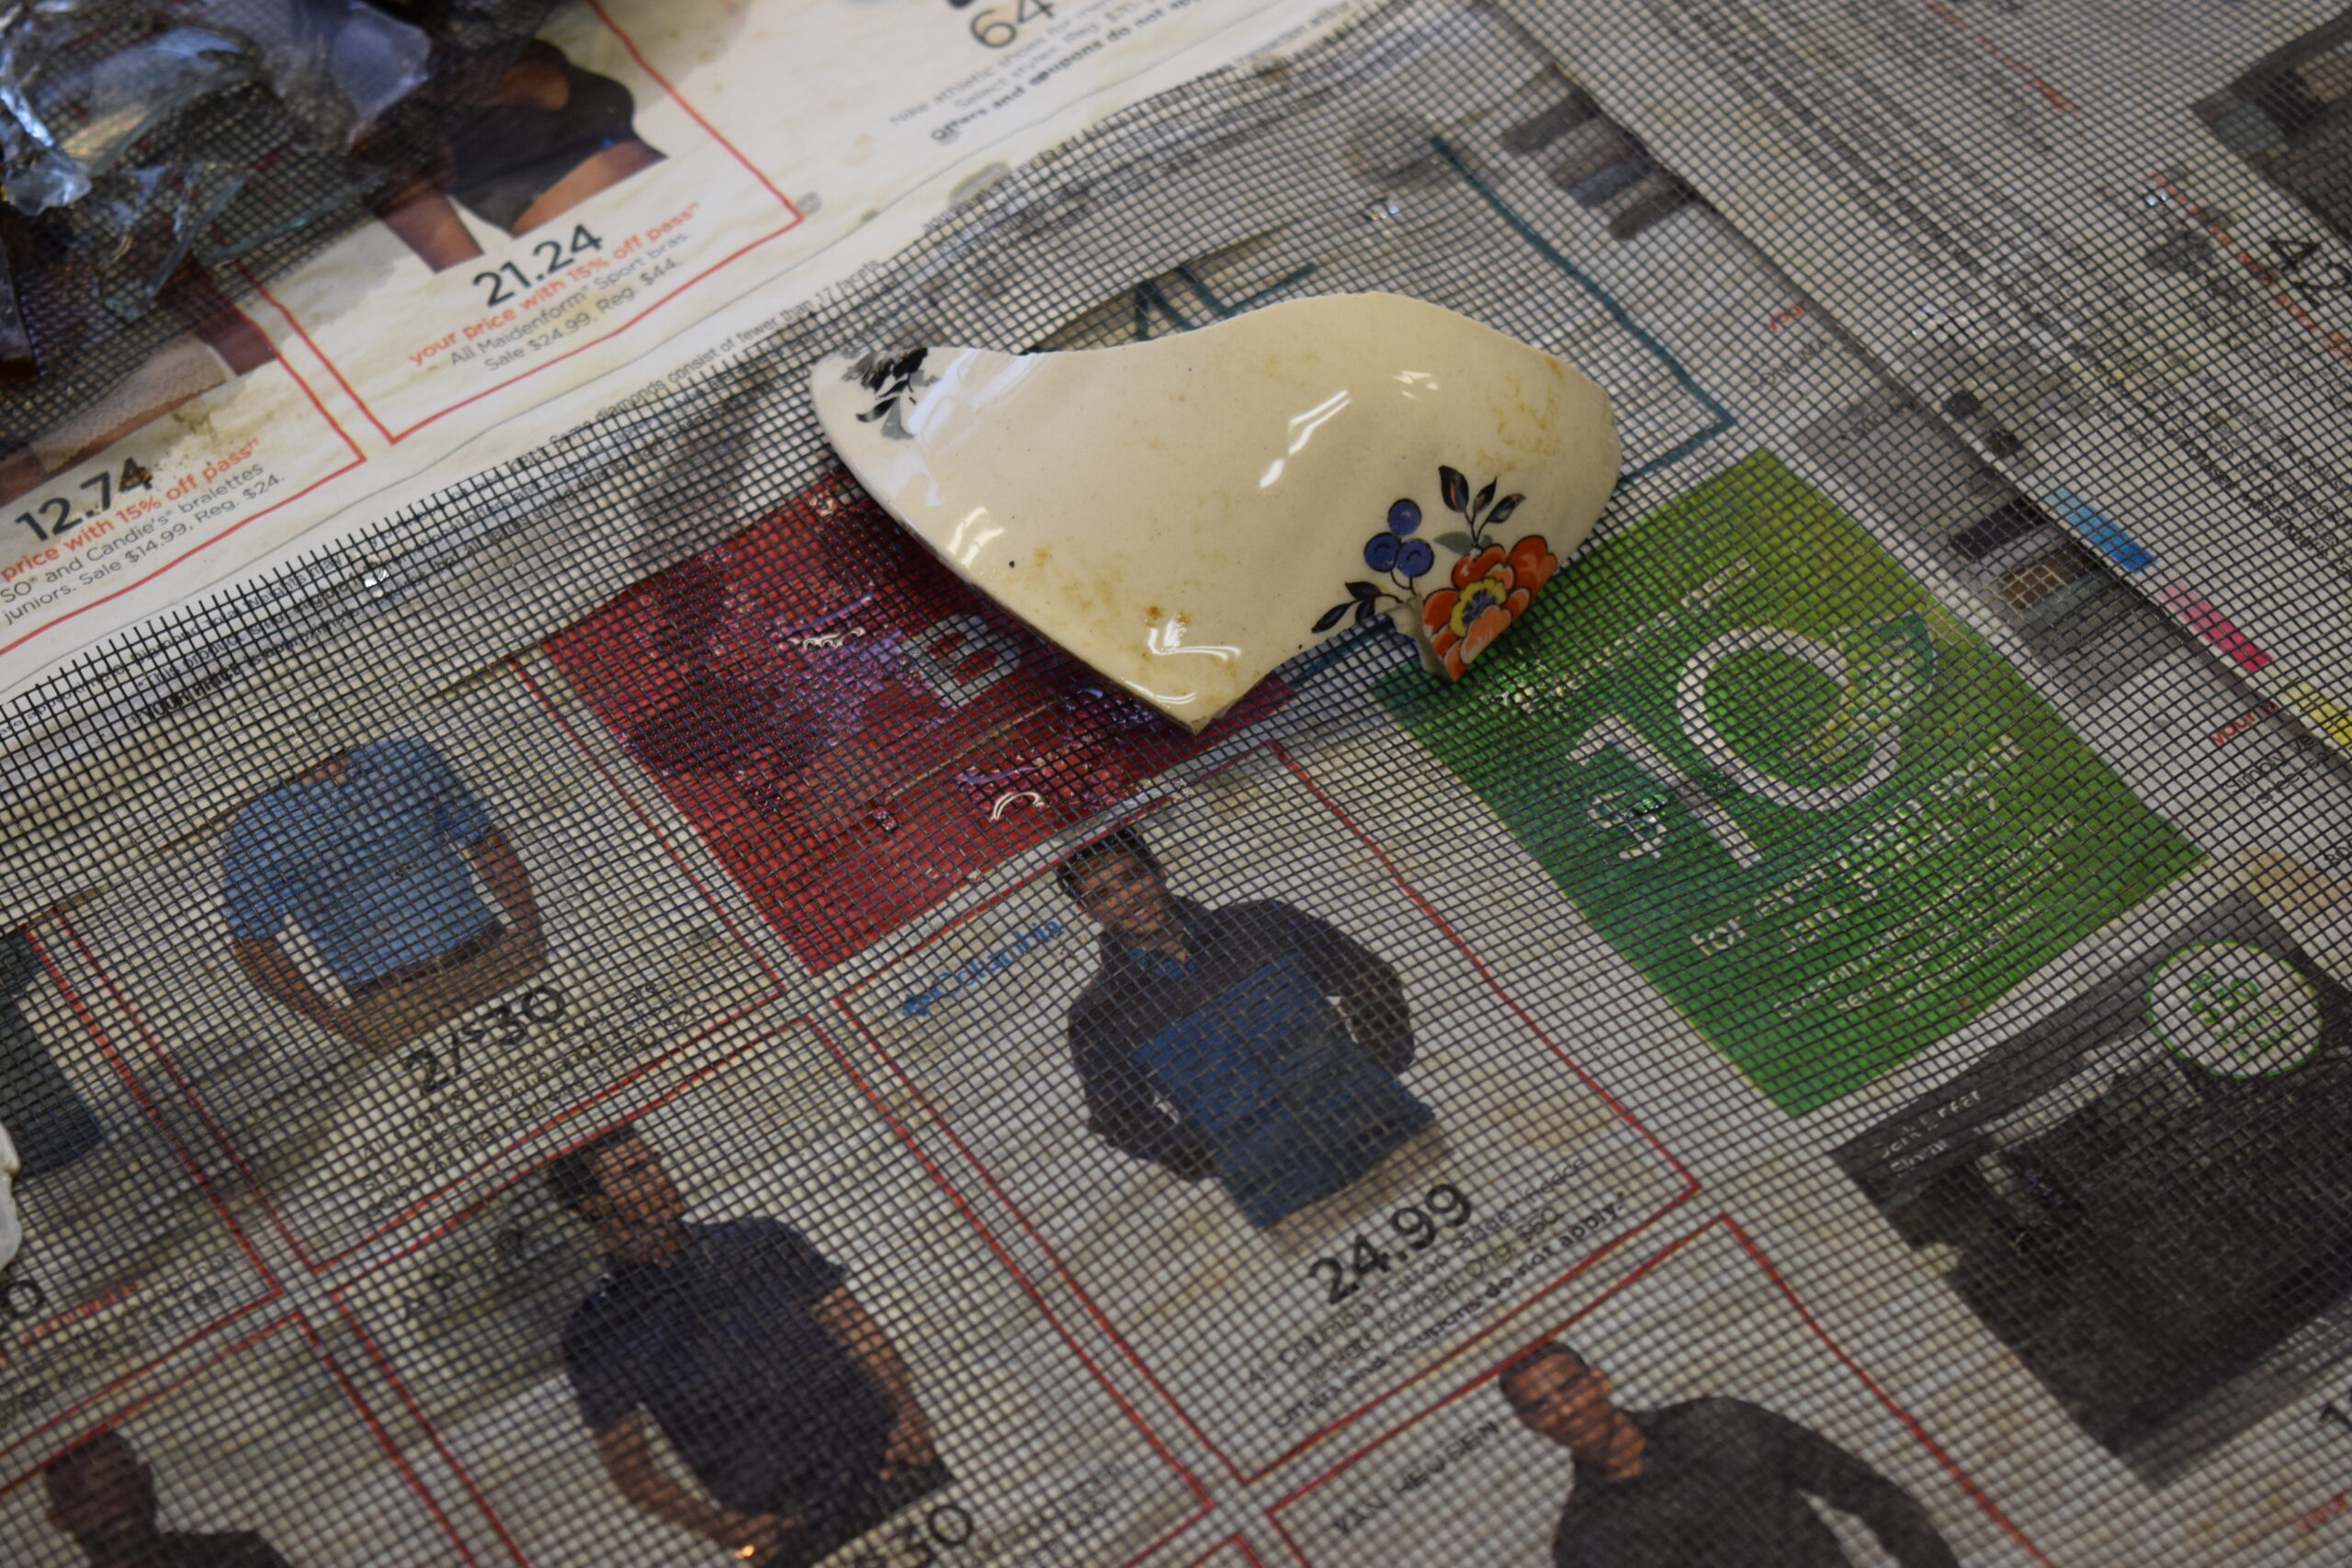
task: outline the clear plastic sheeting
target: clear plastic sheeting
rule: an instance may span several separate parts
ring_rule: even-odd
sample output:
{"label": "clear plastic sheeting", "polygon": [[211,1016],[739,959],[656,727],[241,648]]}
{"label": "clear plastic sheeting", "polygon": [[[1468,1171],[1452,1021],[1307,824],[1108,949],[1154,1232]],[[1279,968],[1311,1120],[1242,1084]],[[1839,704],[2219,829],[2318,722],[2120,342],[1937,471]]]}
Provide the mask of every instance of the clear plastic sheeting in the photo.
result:
{"label": "clear plastic sheeting", "polygon": [[[55,0],[0,12],[0,195],[21,214],[53,218],[59,238],[89,256],[98,272],[97,303],[131,319],[149,310],[172,272],[193,249],[217,260],[240,255],[357,207],[391,172],[401,180],[435,164],[445,125],[464,117],[500,63],[546,11],[545,0],[469,0],[444,9],[436,33],[361,0]],[[445,89],[426,114],[388,131],[385,118],[435,81]]]}
{"label": "clear plastic sheeting", "polygon": [[[78,63],[68,28],[85,19],[71,13],[36,12],[37,23],[12,32],[0,68],[9,73],[0,97],[9,113],[9,156],[5,186],[11,204],[35,214],[77,201],[147,132],[198,99],[242,84],[254,75],[254,62],[241,42],[219,32],[177,27]],[[109,27],[123,28],[130,18],[118,17]]]}
{"label": "clear plastic sheeting", "polygon": [[178,12],[243,39],[256,57],[262,74],[288,114],[315,144],[348,146],[376,122],[381,114],[426,82],[432,41],[423,28],[397,18],[361,0],[183,0]]}

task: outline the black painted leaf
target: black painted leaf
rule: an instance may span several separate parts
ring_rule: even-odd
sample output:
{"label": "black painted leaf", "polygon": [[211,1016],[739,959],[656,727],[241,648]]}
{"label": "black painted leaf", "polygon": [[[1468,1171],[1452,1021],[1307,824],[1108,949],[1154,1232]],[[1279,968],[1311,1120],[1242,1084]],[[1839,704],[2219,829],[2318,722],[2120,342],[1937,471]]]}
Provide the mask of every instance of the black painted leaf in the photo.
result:
{"label": "black painted leaf", "polygon": [[1461,530],[1452,530],[1438,536],[1434,542],[1440,547],[1461,554],[1468,554],[1476,547],[1476,542],[1468,532]]}
{"label": "black painted leaf", "polygon": [[1349,581],[1345,586],[1353,599],[1361,601],[1369,601],[1374,599],[1380,591],[1376,585],[1371,581]]}
{"label": "black painted leaf", "polygon": [[1439,470],[1442,496],[1445,505],[1451,510],[1459,513],[1464,512],[1468,502],[1469,490],[1465,476],[1449,466],[1441,465]]}
{"label": "black painted leaf", "polygon": [[869,423],[885,417],[895,405],[897,399],[895,397],[884,400],[869,412],[857,416],[860,423]]}
{"label": "black painted leaf", "polygon": [[[1315,623],[1312,629],[1317,632],[1327,631],[1337,626],[1351,607],[1351,604],[1344,603],[1328,609]],[[1353,606],[1360,610],[1363,606],[1359,604]]]}
{"label": "black painted leaf", "polygon": [[1470,514],[1475,524],[1477,517],[1493,500],[1498,484],[1498,479],[1490,479],[1479,492],[1471,508]]}
{"label": "black painted leaf", "polygon": [[1376,603],[1368,600],[1356,604],[1353,624],[1360,625],[1372,618],[1379,612]]}
{"label": "black painted leaf", "polygon": [[1525,499],[1524,494],[1513,494],[1505,497],[1496,504],[1495,508],[1486,520],[1487,528],[1496,527],[1502,524]]}
{"label": "black painted leaf", "polygon": [[892,375],[899,378],[909,378],[922,365],[927,355],[927,347],[917,347],[899,357],[892,367]]}

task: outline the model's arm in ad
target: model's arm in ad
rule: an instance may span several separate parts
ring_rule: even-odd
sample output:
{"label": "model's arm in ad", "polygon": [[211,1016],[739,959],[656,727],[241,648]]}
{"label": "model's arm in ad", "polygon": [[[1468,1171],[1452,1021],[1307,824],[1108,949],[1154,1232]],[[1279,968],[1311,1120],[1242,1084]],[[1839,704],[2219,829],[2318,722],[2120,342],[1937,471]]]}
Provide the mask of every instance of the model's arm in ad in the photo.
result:
{"label": "model's arm in ad", "polygon": [[1784,1472],[1797,1488],[1864,1523],[1902,1568],[1958,1568],[1958,1561],[1924,1508],[1908,1492],[1860,1459],[1809,1428],[1768,1411],[1757,1410],[1754,1417],[1768,1427],[1772,1442],[1781,1450]]}
{"label": "model's arm in ad", "polygon": [[931,1463],[938,1457],[928,1420],[917,1400],[910,1370],[884,1331],[844,1286],[816,1302],[812,1310],[820,1325],[850,1356],[882,1392],[895,1416],[886,1457],[889,1467],[916,1466]]}
{"label": "model's arm in ad", "polygon": [[1400,1072],[1413,1062],[1415,1048],[1409,1010],[1402,979],[1392,964],[1334,927],[1302,911],[1288,910],[1286,922],[1291,926],[1291,938],[1326,994],[1336,996],[1351,1034],[1372,1058],[1391,1074]]}
{"label": "model's arm in ad", "polygon": [[493,827],[466,849],[475,870],[518,935],[527,938],[538,934],[542,920],[526,868],[502,832]]}
{"label": "model's arm in ad", "polygon": [[1141,1072],[1123,1054],[1094,1035],[1081,1017],[1074,1017],[1070,1026],[1073,1062],[1081,1079],[1091,1127],[1105,1143],[1136,1158],[1162,1165],[1178,1177],[1191,1181],[1207,1176],[1212,1168],[1205,1139],[1179,1122],[1155,1101]]}
{"label": "model's arm in ad", "polygon": [[634,1410],[594,1434],[594,1441],[606,1473],[621,1495],[638,1510],[716,1542],[729,1552],[753,1562],[775,1547],[793,1521],[768,1515],[746,1516],[722,1509],[692,1487],[671,1475],[654,1453],[644,1413]]}
{"label": "model's arm in ad", "polygon": [[329,999],[311,983],[277,939],[232,937],[231,950],[233,959],[257,989],[297,1013],[311,1020],[334,1034],[358,1043],[362,1038],[351,1020],[350,1010]]}

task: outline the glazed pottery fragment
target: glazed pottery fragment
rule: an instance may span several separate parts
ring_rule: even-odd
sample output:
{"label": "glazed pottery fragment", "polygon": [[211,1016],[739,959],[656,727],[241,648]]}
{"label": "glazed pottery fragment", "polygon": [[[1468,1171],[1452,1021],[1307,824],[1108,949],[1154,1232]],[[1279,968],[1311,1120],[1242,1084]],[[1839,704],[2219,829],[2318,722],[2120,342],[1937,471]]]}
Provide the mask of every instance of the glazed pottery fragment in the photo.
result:
{"label": "glazed pottery fragment", "polygon": [[1430,668],[1457,679],[1520,615],[1592,527],[1618,477],[1620,449],[1605,392],[1567,363],[1443,308],[1395,295],[1329,296],[1278,304],[1200,330],[1118,348],[1017,355],[955,345],[825,359],[811,373],[815,408],[830,439],[860,483],[952,569],[1053,642],[1193,729],[1202,728],[1284,660],[1352,626],[1384,614],[1415,633]]}
{"label": "glazed pottery fragment", "polygon": [[14,1183],[20,1168],[19,1156],[5,1127],[0,1125],[0,1270],[4,1270],[16,1256],[22,1242],[21,1222],[14,1195]]}

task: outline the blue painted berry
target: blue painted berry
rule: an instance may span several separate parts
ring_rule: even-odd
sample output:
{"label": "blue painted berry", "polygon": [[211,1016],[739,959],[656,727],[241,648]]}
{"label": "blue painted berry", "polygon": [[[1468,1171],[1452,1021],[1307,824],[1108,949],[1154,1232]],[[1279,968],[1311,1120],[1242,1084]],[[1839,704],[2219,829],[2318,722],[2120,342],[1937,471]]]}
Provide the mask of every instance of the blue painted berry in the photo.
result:
{"label": "blue painted berry", "polygon": [[1435,562],[1431,546],[1424,540],[1413,539],[1403,544],[1397,554],[1397,569],[1406,578],[1416,578],[1430,570]]}
{"label": "blue painted berry", "polygon": [[1386,533],[1374,535],[1363,547],[1363,559],[1374,571],[1386,572],[1396,562],[1401,544],[1396,536]]}
{"label": "blue painted berry", "polygon": [[1421,523],[1422,513],[1417,502],[1408,498],[1396,500],[1389,509],[1387,516],[1387,528],[1393,535],[1401,537],[1412,535]]}

